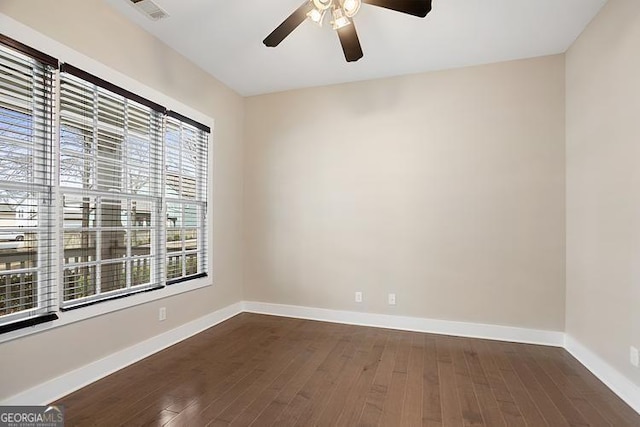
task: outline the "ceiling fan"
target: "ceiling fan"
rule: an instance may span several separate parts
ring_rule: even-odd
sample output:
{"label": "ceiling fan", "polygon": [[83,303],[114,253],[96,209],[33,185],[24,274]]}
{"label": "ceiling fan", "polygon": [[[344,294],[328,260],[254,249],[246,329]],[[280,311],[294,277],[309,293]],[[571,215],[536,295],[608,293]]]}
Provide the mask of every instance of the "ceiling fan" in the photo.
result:
{"label": "ceiling fan", "polygon": [[262,41],[267,47],[276,47],[307,18],[321,26],[325,16],[328,12],[333,18],[331,22],[333,29],[337,31],[342,47],[347,62],[356,62],[364,56],[356,30],[353,18],[358,12],[362,3],[380,7],[424,18],[432,9],[432,0],[307,0]]}

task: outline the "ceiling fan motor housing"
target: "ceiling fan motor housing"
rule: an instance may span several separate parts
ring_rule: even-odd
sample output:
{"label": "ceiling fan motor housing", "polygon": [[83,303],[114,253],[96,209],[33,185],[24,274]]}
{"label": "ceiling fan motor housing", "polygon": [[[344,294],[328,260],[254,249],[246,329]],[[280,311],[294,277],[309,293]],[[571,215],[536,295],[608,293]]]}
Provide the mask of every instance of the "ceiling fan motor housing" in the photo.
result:
{"label": "ceiling fan motor housing", "polygon": [[311,1],[315,7],[319,10],[326,10],[331,7],[331,6],[333,2],[332,0],[311,0]]}

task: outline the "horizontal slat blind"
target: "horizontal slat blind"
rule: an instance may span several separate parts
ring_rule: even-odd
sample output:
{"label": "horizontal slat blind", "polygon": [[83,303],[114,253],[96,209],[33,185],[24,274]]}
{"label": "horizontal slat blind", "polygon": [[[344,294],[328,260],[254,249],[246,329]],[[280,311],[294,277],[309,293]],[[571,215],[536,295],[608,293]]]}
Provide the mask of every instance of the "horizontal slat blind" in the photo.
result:
{"label": "horizontal slat blind", "polygon": [[163,284],[163,247],[160,243],[162,224],[162,114],[149,107],[68,73],[61,72],[60,117],[60,182],[63,204],[64,250],[62,304],[65,308],[98,300],[146,290]]}
{"label": "horizontal slat blind", "polygon": [[181,281],[192,276],[207,274],[207,206],[208,141],[209,133],[198,127],[169,115],[166,120],[165,141],[165,181],[164,192],[166,201],[167,223],[166,247],[167,255],[167,279],[169,283]]}
{"label": "horizontal slat blind", "polygon": [[35,318],[51,318],[48,314],[55,312],[57,292],[55,285],[57,258],[55,240],[53,176],[54,172],[52,134],[54,95],[54,68],[26,54],[0,43],[0,324],[3,330],[22,321],[33,325]]}

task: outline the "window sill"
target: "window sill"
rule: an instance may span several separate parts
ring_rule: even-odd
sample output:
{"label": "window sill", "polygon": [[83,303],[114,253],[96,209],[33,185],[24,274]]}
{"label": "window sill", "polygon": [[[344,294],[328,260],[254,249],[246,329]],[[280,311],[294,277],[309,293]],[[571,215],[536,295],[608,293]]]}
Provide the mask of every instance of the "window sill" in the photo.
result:
{"label": "window sill", "polygon": [[95,304],[68,311],[59,311],[56,313],[59,319],[37,325],[23,328],[0,335],[0,344],[13,340],[23,338],[31,335],[49,331],[56,328],[83,321],[96,317],[127,309],[131,309],[137,306],[189,292],[208,287],[213,286],[211,276],[209,276],[178,284],[169,286],[149,292],[131,295],[126,298],[108,300]]}

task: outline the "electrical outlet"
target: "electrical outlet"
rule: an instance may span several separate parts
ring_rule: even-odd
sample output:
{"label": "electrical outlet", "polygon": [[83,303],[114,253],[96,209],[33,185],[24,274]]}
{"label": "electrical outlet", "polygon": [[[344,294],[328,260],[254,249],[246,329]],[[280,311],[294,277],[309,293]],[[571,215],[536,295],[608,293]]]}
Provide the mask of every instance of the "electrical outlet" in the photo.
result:
{"label": "electrical outlet", "polygon": [[391,305],[396,305],[396,294],[394,293],[389,293],[388,296],[388,304]]}
{"label": "electrical outlet", "polygon": [[161,321],[167,320],[166,319],[166,307],[161,307],[159,310],[158,320]]}
{"label": "electrical outlet", "polygon": [[360,303],[363,301],[363,296],[362,292],[355,292],[355,302]]}
{"label": "electrical outlet", "polygon": [[640,356],[638,348],[631,346],[630,349],[630,362],[634,367],[638,368],[640,364]]}

